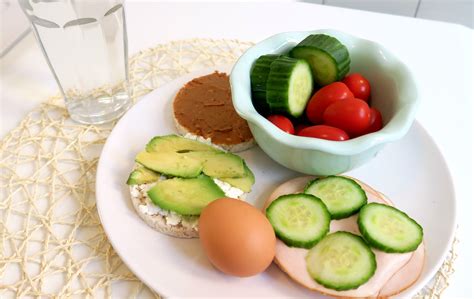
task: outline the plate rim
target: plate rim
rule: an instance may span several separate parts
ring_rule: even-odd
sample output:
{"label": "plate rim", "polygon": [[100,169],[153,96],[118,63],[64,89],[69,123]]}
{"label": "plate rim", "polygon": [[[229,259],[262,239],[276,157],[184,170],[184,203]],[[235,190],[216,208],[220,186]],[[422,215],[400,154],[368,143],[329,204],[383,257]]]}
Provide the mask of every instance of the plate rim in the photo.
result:
{"label": "plate rim", "polygon": [[[135,271],[133,264],[124,257],[119,249],[121,247],[111,237],[107,228],[103,221],[102,216],[104,209],[101,203],[98,199],[102,197],[102,190],[99,184],[105,158],[102,155],[110,145],[112,140],[117,133],[120,127],[125,123],[127,118],[131,111],[145,105],[146,102],[151,100],[153,94],[159,92],[160,89],[175,85],[177,81],[181,81],[185,78],[190,78],[204,75],[216,71],[229,72],[231,66],[227,65],[221,65],[207,68],[204,68],[184,74],[158,87],[145,95],[123,115],[113,128],[102,148],[97,167],[95,182],[96,206],[100,222],[106,236],[109,242],[121,260],[134,275],[144,284],[152,290],[165,297],[172,297],[175,295],[169,294],[165,294],[163,291],[153,287],[148,283],[146,278],[142,277],[139,271]],[[457,225],[458,207],[456,194],[452,175],[447,162],[439,146],[435,140],[416,118],[410,129],[416,126],[422,131],[433,144],[437,155],[441,157],[440,167],[444,168],[448,176],[448,181],[445,186],[452,195],[453,215],[453,223],[451,223],[449,230],[449,242],[446,243],[442,251],[442,258],[437,260],[432,270],[428,272],[425,278],[420,278],[412,285],[394,297],[407,296],[412,296],[425,287],[428,283],[437,273],[446,259],[454,239]],[[424,266],[426,268],[426,260]]]}

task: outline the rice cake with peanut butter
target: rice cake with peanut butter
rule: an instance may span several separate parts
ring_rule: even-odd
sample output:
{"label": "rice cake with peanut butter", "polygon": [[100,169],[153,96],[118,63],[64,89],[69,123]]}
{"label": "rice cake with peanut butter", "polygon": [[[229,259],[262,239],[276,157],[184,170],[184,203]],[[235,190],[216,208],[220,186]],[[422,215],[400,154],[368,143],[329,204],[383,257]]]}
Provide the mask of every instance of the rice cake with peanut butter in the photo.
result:
{"label": "rice cake with peanut butter", "polygon": [[211,74],[196,78],[185,84],[176,95],[173,104],[173,111],[175,124],[179,133],[184,135],[189,134],[200,136],[206,139],[228,151],[235,152],[246,150],[254,145],[254,140],[249,128],[247,122],[238,115],[233,107],[230,88],[229,78],[227,74],[216,71]]}

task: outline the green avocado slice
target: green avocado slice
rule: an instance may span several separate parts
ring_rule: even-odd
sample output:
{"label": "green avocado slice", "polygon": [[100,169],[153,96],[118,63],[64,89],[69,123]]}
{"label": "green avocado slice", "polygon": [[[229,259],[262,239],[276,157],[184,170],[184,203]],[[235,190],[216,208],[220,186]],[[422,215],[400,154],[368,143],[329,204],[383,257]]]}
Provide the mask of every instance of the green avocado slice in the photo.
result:
{"label": "green avocado slice", "polygon": [[239,178],[245,175],[244,161],[239,156],[229,153],[219,153],[210,159],[206,160],[203,165],[203,171],[206,175],[217,178]]}
{"label": "green avocado slice", "polygon": [[218,178],[221,180],[228,183],[232,186],[237,188],[245,192],[250,192],[252,187],[255,182],[255,178],[253,173],[252,172],[244,162],[245,175],[243,177],[239,178]]}
{"label": "green avocado slice", "polygon": [[137,162],[143,165],[147,168],[152,170],[166,175],[189,178],[196,177],[201,173],[203,167],[200,161],[175,152],[151,152],[141,151],[136,157],[136,162]]}
{"label": "green avocado slice", "polygon": [[149,183],[157,181],[160,177],[160,174],[154,171],[148,169],[142,166],[139,166],[139,167],[132,171],[129,176],[127,183],[129,185],[133,185]]}
{"label": "green avocado slice", "polygon": [[148,192],[148,195],[154,204],[165,210],[173,211],[181,215],[200,215],[203,208],[216,199],[224,197],[225,193],[216,185],[212,179],[206,176],[200,176],[196,178],[174,178],[157,182]]}
{"label": "green avocado slice", "polygon": [[209,176],[217,178],[238,178],[246,176],[243,159],[238,156],[231,153],[219,152],[204,152],[196,151],[194,152],[185,153],[182,155],[201,161],[203,165],[203,173]]}
{"label": "green avocado slice", "polygon": [[164,136],[157,136],[151,139],[146,146],[146,152],[175,152],[182,153],[194,151],[199,151],[222,152],[220,150],[210,145],[197,141],[189,139],[176,135],[168,135]]}

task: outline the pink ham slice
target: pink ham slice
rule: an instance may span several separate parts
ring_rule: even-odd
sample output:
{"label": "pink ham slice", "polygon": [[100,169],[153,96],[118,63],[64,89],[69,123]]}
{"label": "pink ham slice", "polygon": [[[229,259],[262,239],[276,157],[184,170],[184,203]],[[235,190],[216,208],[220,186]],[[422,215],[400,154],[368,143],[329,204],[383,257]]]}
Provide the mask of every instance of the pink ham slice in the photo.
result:
{"label": "pink ham slice", "polygon": [[[411,258],[407,264],[406,264],[395,274],[390,279],[383,287],[379,293],[377,297],[382,298],[393,296],[400,293],[411,286],[417,281],[420,276],[424,266],[425,256],[425,248],[424,243],[421,243],[419,247],[413,253]],[[373,189],[369,186],[359,181],[357,181],[363,188],[367,192],[369,192],[377,196],[388,204],[393,206],[393,204],[388,197],[381,193]]]}
{"label": "pink ham slice", "polygon": [[[275,263],[294,280],[305,287],[328,295],[347,297],[376,297],[380,294],[382,296],[390,295],[404,286],[411,285],[412,278],[404,279],[402,274],[398,275],[398,271],[411,262],[413,253],[397,254],[389,254],[377,250],[373,250],[376,256],[377,266],[377,270],[373,277],[366,283],[358,288],[353,290],[343,291],[337,291],[326,288],[313,280],[309,275],[306,269],[305,257],[308,251],[307,249],[289,247],[281,241],[277,240],[276,248]],[[302,192],[307,182],[314,177],[307,176],[294,179],[287,182],[279,186],[270,196],[265,204],[265,208],[274,200],[281,195],[286,194]],[[340,230],[352,232],[360,235],[357,224],[357,215],[344,219],[331,221],[330,232],[340,231]],[[376,202],[388,204],[393,204],[389,201],[385,201],[374,189],[360,182],[359,183],[366,192],[368,198],[368,202]],[[418,262],[414,263],[410,266],[411,270],[418,269],[419,264],[419,258],[415,258]],[[405,282],[398,282],[397,279],[401,279]]]}
{"label": "pink ham slice", "polygon": [[377,296],[383,298],[393,296],[400,293],[412,285],[417,281],[420,276],[424,266],[425,254],[425,250],[424,243],[421,243],[417,249],[413,254],[411,258],[408,263],[399,270],[383,287]]}

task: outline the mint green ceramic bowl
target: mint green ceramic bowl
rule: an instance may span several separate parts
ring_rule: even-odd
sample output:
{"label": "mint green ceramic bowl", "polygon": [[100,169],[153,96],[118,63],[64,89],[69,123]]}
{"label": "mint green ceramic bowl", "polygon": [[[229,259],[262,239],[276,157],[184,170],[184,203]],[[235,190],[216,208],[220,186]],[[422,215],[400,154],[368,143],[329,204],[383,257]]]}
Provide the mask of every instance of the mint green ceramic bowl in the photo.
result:
{"label": "mint green ceramic bowl", "polygon": [[[315,175],[329,175],[342,173],[358,167],[371,160],[387,143],[395,141],[403,137],[408,131],[414,120],[416,109],[418,105],[418,94],[414,78],[408,68],[393,54],[377,43],[334,30],[317,30],[301,32],[288,32],[275,35],[260,42],[245,52],[239,59],[232,70],[230,78],[232,92],[233,104],[238,114],[247,121],[256,141],[263,151],[277,162],[286,167],[299,172]],[[295,45],[307,36],[316,33],[324,33],[337,38],[348,48],[351,59],[351,72],[360,72],[371,82],[372,92],[372,106],[380,110],[384,120],[384,127],[380,131],[342,142],[296,136],[285,133],[275,126],[262,116],[254,109],[251,98],[250,72],[255,60],[262,55],[276,53],[286,53]]]}

